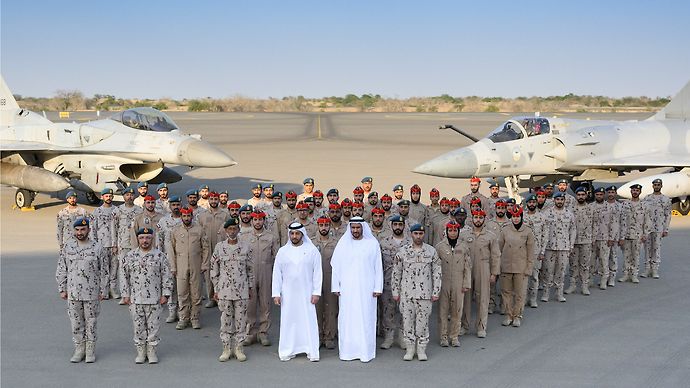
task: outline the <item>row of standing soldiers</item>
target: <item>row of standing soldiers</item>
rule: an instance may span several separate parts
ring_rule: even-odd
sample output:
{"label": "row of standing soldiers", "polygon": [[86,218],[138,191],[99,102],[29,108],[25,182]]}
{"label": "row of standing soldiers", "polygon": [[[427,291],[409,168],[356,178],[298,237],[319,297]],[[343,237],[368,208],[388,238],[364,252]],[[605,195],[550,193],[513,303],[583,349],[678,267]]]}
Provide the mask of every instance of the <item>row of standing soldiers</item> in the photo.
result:
{"label": "row of standing soldiers", "polygon": [[[617,247],[622,247],[625,259],[622,281],[639,282],[638,275],[659,278],[660,240],[668,234],[671,201],[661,193],[661,181],[654,181],[654,193],[640,201],[641,187],[631,187],[632,200],[619,201],[614,187],[595,189],[595,202],[587,203],[585,188],[577,188],[575,197],[565,193],[569,182],[559,180],[555,194],[551,183],[527,196],[524,208],[499,197],[498,185],[491,184],[488,198],[479,192],[480,179],[471,179],[471,191],[461,199],[441,197],[437,189],[430,190],[431,205],[421,204],[421,187],[412,185],[408,201],[400,184],[393,188],[394,196],[379,196],[366,176],[350,198],[340,201],[338,189],[314,190],[314,179],[306,178],[302,194],[289,191],[284,196],[270,185],[252,187],[252,197],[244,205],[228,199],[228,192],[211,192],[207,185],[186,192],[186,207],[178,196],[168,196],[167,184],[157,185],[158,198],[149,194],[146,182],[139,183],[137,198],[132,187],[123,191],[123,205],[114,206],[112,189],[101,192],[103,204],[90,215],[76,203],[76,192],[67,193],[68,206],[57,214],[57,236],[61,251],[57,274],[60,292],[67,301],[75,345],[73,360],[93,360],[99,299],[120,298],[120,304],[130,304],[138,362],[157,360],[158,316],[165,303],[168,307],[167,323],[177,322],[176,329],[199,328],[203,293],[207,297],[206,308],[221,308],[222,362],[233,356],[245,360],[242,346],[257,342],[269,346],[272,265],[279,247],[287,242],[287,225],[294,221],[302,223],[323,257],[323,295],[317,307],[321,341],[326,348],[334,349],[337,332],[337,297],[330,292],[330,258],[351,217],[364,217],[381,245],[384,274],[384,291],[379,304],[379,333],[383,338],[381,349],[391,348],[397,332],[401,348],[425,347],[429,340],[428,323],[432,300],[439,299],[440,346],[459,346],[459,337],[470,330],[473,300],[476,304],[476,336],[485,338],[488,315],[498,308],[506,316],[502,325],[520,327],[525,303],[536,309],[539,289],[546,303],[553,288],[557,300],[565,302],[564,295],[575,291],[578,282],[585,296],[598,275],[600,289],[614,286],[617,267]],[[412,226],[422,226],[425,253],[412,256]],[[90,248],[80,243],[76,229],[85,219],[88,223]],[[640,244],[647,243],[645,271],[639,275]],[[68,275],[80,267],[82,279]],[[140,244],[151,235],[148,251]],[[569,289],[564,289],[567,270],[570,278]],[[75,263],[89,266],[70,268]],[[78,261],[89,256],[92,261]]]}

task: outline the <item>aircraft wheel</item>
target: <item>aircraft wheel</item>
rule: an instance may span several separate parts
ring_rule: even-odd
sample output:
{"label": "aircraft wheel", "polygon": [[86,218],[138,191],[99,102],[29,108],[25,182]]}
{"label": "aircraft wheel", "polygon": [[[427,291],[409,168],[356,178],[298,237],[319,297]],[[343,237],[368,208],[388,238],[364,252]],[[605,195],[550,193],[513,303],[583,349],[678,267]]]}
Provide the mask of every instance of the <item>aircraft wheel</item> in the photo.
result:
{"label": "aircraft wheel", "polygon": [[87,192],[86,194],[86,198],[89,204],[94,205],[96,205],[100,203],[100,198],[93,192]]}
{"label": "aircraft wheel", "polygon": [[35,194],[28,190],[24,189],[18,189],[15,194],[15,203],[17,207],[22,208],[26,207],[30,207],[34,199]]}
{"label": "aircraft wheel", "polygon": [[690,213],[690,199],[687,199],[684,201],[675,202],[674,207],[681,215],[686,216]]}

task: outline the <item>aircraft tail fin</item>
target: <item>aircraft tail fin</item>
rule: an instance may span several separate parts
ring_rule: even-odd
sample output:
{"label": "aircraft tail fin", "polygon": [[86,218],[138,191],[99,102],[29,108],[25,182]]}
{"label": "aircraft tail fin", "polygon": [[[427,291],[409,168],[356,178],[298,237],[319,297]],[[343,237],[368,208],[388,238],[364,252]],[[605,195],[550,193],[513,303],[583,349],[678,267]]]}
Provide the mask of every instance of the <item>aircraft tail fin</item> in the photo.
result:
{"label": "aircraft tail fin", "polygon": [[0,76],[0,110],[3,111],[13,110],[20,109],[14,97],[6,83],[4,77]]}
{"label": "aircraft tail fin", "polygon": [[650,118],[654,120],[677,119],[690,119],[690,80],[661,111]]}

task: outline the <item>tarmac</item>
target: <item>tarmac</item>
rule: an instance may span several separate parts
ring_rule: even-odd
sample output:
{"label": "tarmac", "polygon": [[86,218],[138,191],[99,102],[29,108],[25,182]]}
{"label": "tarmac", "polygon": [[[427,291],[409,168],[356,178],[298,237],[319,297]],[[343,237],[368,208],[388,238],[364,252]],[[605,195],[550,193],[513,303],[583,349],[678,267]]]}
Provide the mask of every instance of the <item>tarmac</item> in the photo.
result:
{"label": "tarmac", "polygon": [[[174,325],[162,323],[159,365],[135,365],[130,313],[115,301],[102,302],[95,364],[70,364],[72,345],[65,303],[58,297],[54,275],[56,266],[55,215],[63,206],[62,194],[36,196],[36,211],[24,212],[12,209],[15,189],[3,186],[0,190],[0,257],[1,383],[4,387],[181,386],[207,385],[258,386],[377,386],[381,387],[432,386],[492,387],[685,386],[690,378],[690,268],[687,264],[690,232],[690,217],[673,217],[670,234],[662,243],[661,280],[642,279],[639,285],[619,283],[605,292],[593,287],[591,296],[569,295],[567,303],[541,303],[537,309],[526,308],[521,328],[501,327],[502,315],[490,315],[487,339],[477,339],[473,332],[461,338],[461,348],[441,348],[438,344],[437,315],[433,312],[428,362],[404,362],[402,349],[377,350],[377,357],[369,363],[339,361],[336,350],[321,349],[321,362],[311,363],[303,356],[281,363],[277,355],[279,309],[274,308],[270,348],[255,344],[245,349],[249,361],[218,363],[221,347],[218,335],[219,315],[216,309],[202,309],[202,330],[175,331]],[[274,183],[277,191],[300,190],[302,179],[312,176],[321,190],[338,187],[342,198],[348,196],[363,176],[374,176],[374,189],[383,194],[400,182],[407,191],[414,182],[422,186],[425,201],[432,186],[438,188],[444,196],[463,196],[469,189],[468,181],[422,176],[410,172],[417,164],[470,142],[452,131],[436,129],[442,124],[452,124],[480,138],[510,117],[499,113],[338,114],[328,113],[172,113],[173,118],[185,132],[201,134],[203,138],[227,151],[240,164],[222,169],[175,168],[184,178],[170,187],[176,195],[203,182],[215,189],[229,189],[231,198],[249,198],[251,182]],[[564,116],[597,119],[644,119],[650,114],[577,114]],[[94,119],[94,113],[74,114],[72,120]]]}

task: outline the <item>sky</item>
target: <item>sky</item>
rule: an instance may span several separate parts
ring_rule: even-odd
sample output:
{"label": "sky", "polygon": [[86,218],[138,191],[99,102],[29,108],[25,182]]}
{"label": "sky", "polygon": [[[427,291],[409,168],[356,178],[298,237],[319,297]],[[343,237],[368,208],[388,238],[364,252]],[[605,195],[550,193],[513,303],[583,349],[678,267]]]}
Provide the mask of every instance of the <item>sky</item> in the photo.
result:
{"label": "sky", "polygon": [[666,1],[530,1],[358,1],[179,1],[175,0],[61,1],[3,0],[0,4],[0,71],[15,95],[51,97],[58,90],[80,90],[84,95],[109,94],[125,98],[220,98],[238,95],[256,98],[294,96],[317,97],[371,93],[393,98],[449,94],[453,96],[501,96],[506,97],[563,95],[568,93],[612,96],[672,96],[690,80],[690,1]]}

